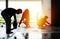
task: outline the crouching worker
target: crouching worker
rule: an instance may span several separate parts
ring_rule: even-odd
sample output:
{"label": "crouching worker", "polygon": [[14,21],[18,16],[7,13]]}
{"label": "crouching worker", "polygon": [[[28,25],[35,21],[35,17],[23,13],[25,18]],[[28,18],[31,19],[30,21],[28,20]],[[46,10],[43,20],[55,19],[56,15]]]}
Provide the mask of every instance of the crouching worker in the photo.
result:
{"label": "crouching worker", "polygon": [[39,28],[43,29],[47,26],[49,26],[46,24],[51,24],[47,21],[48,17],[46,16],[42,17],[44,18],[39,19],[37,23],[38,27]]}
{"label": "crouching worker", "polygon": [[19,27],[21,23],[23,23],[27,26],[23,28],[29,28],[30,27],[29,23],[30,19],[29,10],[27,9],[26,8],[22,15],[21,19],[19,23]]}

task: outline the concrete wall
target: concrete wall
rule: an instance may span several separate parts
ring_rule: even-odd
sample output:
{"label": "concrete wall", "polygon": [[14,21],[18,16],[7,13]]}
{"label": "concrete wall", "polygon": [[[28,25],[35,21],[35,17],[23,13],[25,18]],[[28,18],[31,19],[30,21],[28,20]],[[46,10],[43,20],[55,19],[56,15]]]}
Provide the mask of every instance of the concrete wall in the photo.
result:
{"label": "concrete wall", "polygon": [[47,15],[48,17],[48,22],[51,23],[51,0],[43,0],[42,3],[43,12],[43,16]]}

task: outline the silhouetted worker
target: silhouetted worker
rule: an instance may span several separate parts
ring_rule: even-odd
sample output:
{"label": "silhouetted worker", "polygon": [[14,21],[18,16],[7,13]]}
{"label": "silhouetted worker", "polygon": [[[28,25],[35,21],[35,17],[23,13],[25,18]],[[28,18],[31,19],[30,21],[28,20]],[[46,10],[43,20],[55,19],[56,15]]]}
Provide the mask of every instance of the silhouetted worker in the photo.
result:
{"label": "silhouetted worker", "polygon": [[1,13],[1,14],[4,19],[6,23],[6,33],[9,34],[14,33],[12,32],[11,31],[11,17],[14,16],[14,23],[13,21],[14,29],[18,28],[17,27],[17,25],[16,14],[18,14],[22,13],[22,10],[21,9],[17,9],[17,10],[13,8],[6,8],[8,9],[4,9]]}
{"label": "silhouetted worker", "polygon": [[[44,25],[47,26],[47,24],[51,24],[47,21],[48,18],[47,16],[44,16],[45,17],[38,20],[37,25],[39,26],[39,28],[44,28],[43,24]],[[46,23],[47,23],[47,24]]]}
{"label": "silhouetted worker", "polygon": [[27,9],[23,12],[22,17],[19,23],[19,27],[21,23],[23,23],[27,26],[24,28],[29,28],[30,27],[29,24],[30,19],[29,10]]}

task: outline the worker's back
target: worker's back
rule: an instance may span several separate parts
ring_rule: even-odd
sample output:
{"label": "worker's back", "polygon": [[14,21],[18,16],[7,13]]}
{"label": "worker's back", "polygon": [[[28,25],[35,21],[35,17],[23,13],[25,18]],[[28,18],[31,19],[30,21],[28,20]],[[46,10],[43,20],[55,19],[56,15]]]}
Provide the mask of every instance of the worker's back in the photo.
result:
{"label": "worker's back", "polygon": [[4,9],[1,14],[10,16],[10,17],[17,13],[17,11],[15,9],[11,8],[6,8],[8,9]]}

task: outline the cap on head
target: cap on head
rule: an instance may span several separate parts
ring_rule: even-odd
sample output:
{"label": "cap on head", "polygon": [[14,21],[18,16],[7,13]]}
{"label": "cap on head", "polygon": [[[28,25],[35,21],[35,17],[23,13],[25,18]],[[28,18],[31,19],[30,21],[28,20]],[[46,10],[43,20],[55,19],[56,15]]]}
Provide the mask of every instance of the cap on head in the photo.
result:
{"label": "cap on head", "polygon": [[43,16],[46,18],[48,18],[48,16]]}
{"label": "cap on head", "polygon": [[21,14],[22,13],[22,9],[17,9],[17,14]]}
{"label": "cap on head", "polygon": [[27,9],[25,9],[24,13],[29,13],[29,10]]}

